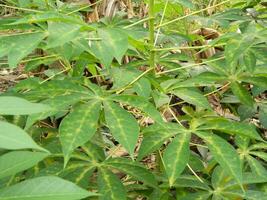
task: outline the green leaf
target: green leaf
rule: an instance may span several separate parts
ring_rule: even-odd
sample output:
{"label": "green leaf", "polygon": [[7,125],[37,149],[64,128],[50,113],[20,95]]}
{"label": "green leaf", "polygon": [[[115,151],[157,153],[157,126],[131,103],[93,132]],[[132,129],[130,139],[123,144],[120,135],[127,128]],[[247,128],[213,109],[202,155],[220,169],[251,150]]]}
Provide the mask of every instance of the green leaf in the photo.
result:
{"label": "green leaf", "polygon": [[177,200],[205,200],[209,199],[209,198],[211,195],[211,193],[206,191],[200,191],[193,193],[189,193],[188,195],[188,193],[181,195],[178,193],[177,196]]}
{"label": "green leaf", "polygon": [[231,89],[234,95],[237,96],[240,101],[244,104],[251,107],[254,105],[254,101],[252,97],[246,89],[241,85],[237,82],[232,82],[231,85]]}
{"label": "green leaf", "polygon": [[20,19],[8,25],[15,25],[26,24],[30,24],[34,23],[50,21],[63,22],[78,24],[84,25],[85,26],[89,29],[94,30],[94,28],[90,27],[79,17],[73,15],[71,16],[62,14],[56,11],[47,11],[43,13],[41,13],[28,15],[23,17],[24,18],[18,18]]}
{"label": "green leaf", "polygon": [[185,101],[191,104],[198,106],[202,108],[209,109],[211,109],[210,105],[206,97],[203,96],[199,91],[194,88],[178,88],[180,89],[175,89],[172,93]]}
{"label": "green leaf", "polygon": [[[173,185],[174,188],[194,188],[204,190],[210,190],[210,188],[206,182],[200,182],[195,176],[187,175],[180,175],[180,176],[175,182]],[[164,188],[169,188],[169,184],[162,184],[161,187]]]}
{"label": "green leaf", "polygon": [[50,109],[45,111],[45,112],[34,114],[28,116],[25,128],[26,130],[32,126],[36,121],[40,120],[45,119],[50,116],[56,115],[57,113],[64,112],[68,112],[69,108],[69,106],[74,104],[78,102],[79,101],[83,100],[83,96],[79,94],[70,94],[72,95],[59,96],[42,101],[44,104],[49,106],[50,108]]}
{"label": "green leaf", "polygon": [[204,86],[212,86],[217,82],[225,81],[229,78],[225,76],[222,74],[218,74],[211,72],[204,72],[187,80],[180,82],[182,81],[177,82],[176,84],[171,87],[171,89],[174,89],[182,87],[187,87]]}
{"label": "green leaf", "polygon": [[64,44],[73,40],[77,38],[77,36],[79,36],[80,25],[64,23],[65,22],[55,22],[51,21],[49,22],[48,23],[48,31],[49,35],[47,40],[47,44],[46,48],[53,48],[55,47],[64,45]]}
{"label": "green leaf", "polygon": [[99,200],[126,200],[126,191],[123,185],[118,177],[108,170],[103,169],[99,169],[98,180],[97,180],[99,188],[99,194],[100,192],[101,196],[99,196]]}
{"label": "green leaf", "polygon": [[143,131],[144,135],[144,137],[139,150],[138,153],[138,160],[140,160],[144,157],[151,153],[160,148],[163,143],[168,139],[173,136],[180,133],[183,133],[185,129],[177,124],[175,123],[166,123],[162,124],[155,124],[151,126],[150,126]]}
{"label": "green leaf", "polygon": [[136,92],[138,96],[140,96],[148,98],[150,96],[151,90],[151,85],[148,79],[144,78],[141,78],[141,79],[137,81],[137,82],[133,84],[133,88],[135,92]]}
{"label": "green leaf", "polygon": [[154,176],[150,171],[146,169],[146,167],[136,162],[134,162],[128,159],[120,158],[114,158],[109,160],[108,160],[105,162],[104,163],[105,166],[108,166],[116,169],[130,175],[140,181],[141,181],[150,186],[155,187],[158,185]]}
{"label": "green leaf", "polygon": [[19,151],[13,151],[0,156],[0,178],[6,177],[12,175],[14,175],[19,172],[27,169],[33,166],[43,159],[49,155],[46,153],[39,152]]}
{"label": "green leaf", "polygon": [[246,157],[246,158],[253,173],[258,174],[256,175],[266,177],[267,175],[267,171],[263,165],[257,160],[251,156],[249,155],[247,156]]}
{"label": "green leaf", "polygon": [[139,109],[145,113],[150,117],[157,122],[163,122],[163,120],[160,113],[157,110],[150,102],[148,102],[146,98],[134,95],[112,95],[108,97],[108,99],[119,102],[135,107]]}
{"label": "green leaf", "polygon": [[121,60],[128,48],[128,36],[121,29],[115,28],[104,28],[102,29],[98,29],[98,36],[103,40],[97,41],[93,41],[91,44],[90,52],[91,50],[95,56],[103,63],[105,67],[109,67],[112,62],[113,58],[115,57],[120,64]]}
{"label": "green leaf", "polygon": [[105,116],[107,124],[111,131],[111,132],[116,140],[128,151],[131,156],[133,156],[134,151],[137,141],[139,133],[139,127],[137,122],[133,116],[129,113],[116,104],[115,103],[106,101],[104,104]]}
{"label": "green leaf", "polygon": [[247,51],[244,55],[243,60],[244,58],[244,63],[247,70],[251,73],[255,70],[256,64],[256,57],[254,53],[252,52],[254,51]]}
{"label": "green leaf", "polygon": [[250,151],[251,154],[256,156],[262,159],[267,162],[267,153],[266,152],[254,151]]}
{"label": "green leaf", "polygon": [[244,76],[246,77],[242,77],[238,79],[244,82],[249,83],[250,83],[254,85],[262,88],[265,89],[267,88],[267,77],[255,76]]}
{"label": "green leaf", "polygon": [[217,162],[221,165],[222,168],[228,171],[228,173],[232,175],[237,181],[241,186],[242,182],[242,168],[241,161],[237,152],[230,144],[223,139],[218,136],[208,132],[203,132],[197,131],[199,132],[195,132],[195,134],[204,140],[208,146],[209,149],[212,154]]}
{"label": "green leaf", "polygon": [[42,32],[38,32],[34,33],[30,32],[30,33],[14,35],[6,36],[0,36],[0,44],[1,42],[0,51],[0,57],[2,57],[6,55],[8,55],[8,63],[11,68],[15,68],[20,61],[34,50],[43,39],[46,35]]}
{"label": "green leaf", "polygon": [[78,106],[74,107],[74,109],[68,116],[64,118],[59,127],[60,139],[64,156],[64,160],[65,164],[66,165],[69,159],[70,155],[73,151],[76,148],[84,144],[95,134],[98,124],[98,120],[101,107],[101,103],[98,101],[92,101],[85,104],[79,104]]}
{"label": "green leaf", "polygon": [[198,127],[198,130],[216,130],[227,133],[233,135],[238,135],[248,137],[252,139],[262,140],[262,139],[256,130],[255,126],[251,125],[252,124],[238,122],[230,121],[226,119],[222,118],[218,118],[216,119],[212,119],[205,121],[205,122],[202,126]]}
{"label": "green leaf", "polygon": [[167,147],[163,155],[163,161],[165,169],[166,174],[167,174],[170,186],[174,186],[173,185],[183,171],[187,164],[189,160],[190,151],[189,146],[190,139],[191,135],[187,132],[184,132],[184,133],[177,135],[174,139]]}
{"label": "green leaf", "polygon": [[81,98],[92,98],[92,92],[86,88],[80,85],[75,83],[68,80],[55,80],[47,82],[41,84],[33,90],[28,92],[27,95],[32,98],[37,99],[45,99],[52,98],[58,96],[64,96],[72,94],[79,94]]}
{"label": "green leaf", "polygon": [[18,127],[12,124],[6,122],[0,121],[0,148],[5,149],[13,150],[20,149],[25,149],[30,148],[39,150],[43,151],[47,151],[46,150],[36,144],[32,139],[25,131]]}
{"label": "green leaf", "polygon": [[228,41],[226,45],[224,54],[225,54],[226,59],[228,67],[229,68],[233,67],[232,64],[238,60],[241,55],[245,52],[253,45],[253,41],[254,37],[250,36],[252,35],[244,36],[240,35],[237,39],[237,37],[232,39]]}
{"label": "green leaf", "polygon": [[96,194],[85,190],[68,181],[61,179],[57,177],[48,176],[46,177],[40,177],[24,181],[14,185],[1,189],[0,190],[0,200],[52,200],[50,199],[57,200],[76,200],[84,198],[91,196],[95,196]]}
{"label": "green leaf", "polygon": [[0,115],[26,115],[43,112],[48,110],[51,108],[48,106],[43,104],[37,103],[32,103],[24,99],[17,97],[7,96],[4,96],[0,97]]}
{"label": "green leaf", "polygon": [[193,7],[194,9],[194,5],[191,0],[173,0],[173,2],[175,2],[176,4],[176,2],[184,6],[192,9]]}

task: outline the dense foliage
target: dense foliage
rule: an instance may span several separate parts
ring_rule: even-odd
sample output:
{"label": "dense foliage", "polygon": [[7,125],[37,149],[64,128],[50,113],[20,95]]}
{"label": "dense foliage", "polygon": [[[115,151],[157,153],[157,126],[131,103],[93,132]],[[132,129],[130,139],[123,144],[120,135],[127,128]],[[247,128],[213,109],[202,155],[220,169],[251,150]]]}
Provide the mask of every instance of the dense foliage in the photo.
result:
{"label": "dense foliage", "polygon": [[16,199],[21,200],[65,200],[84,199],[116,200],[137,199],[162,200],[242,200],[267,200],[267,154],[266,150],[267,108],[266,92],[267,88],[267,50],[266,41],[267,35],[266,22],[267,2],[263,0],[228,0],[224,1],[188,0],[129,0],[111,1],[7,0],[1,2],[0,35],[0,46],[1,70],[18,70],[22,78],[0,94],[0,200]]}

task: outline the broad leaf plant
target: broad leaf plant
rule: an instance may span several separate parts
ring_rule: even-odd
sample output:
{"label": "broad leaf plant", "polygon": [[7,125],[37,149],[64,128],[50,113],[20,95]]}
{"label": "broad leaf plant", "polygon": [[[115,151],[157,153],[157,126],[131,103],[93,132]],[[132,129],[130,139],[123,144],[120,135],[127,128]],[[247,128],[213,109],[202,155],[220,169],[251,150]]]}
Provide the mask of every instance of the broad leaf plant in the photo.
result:
{"label": "broad leaf plant", "polygon": [[[202,1],[198,0],[143,0],[128,1],[133,5],[136,13],[143,6],[148,9],[143,18],[136,15],[128,19],[126,13],[121,11],[92,22],[86,18],[102,1],[81,4],[73,1],[48,0],[44,1],[30,0],[1,0],[0,37],[0,48],[1,68],[16,70],[19,67],[28,76],[0,94],[0,200],[48,200],[52,199],[61,200],[88,199],[111,200],[145,199],[152,200],[197,200],[262,200],[267,199],[267,145],[266,141],[267,125],[267,109],[266,92],[267,88],[266,31],[266,20],[267,2],[263,0]],[[208,41],[206,37],[193,32],[197,29],[211,28],[219,32],[218,36]],[[215,50],[214,54],[204,57],[198,56],[210,50]]]}

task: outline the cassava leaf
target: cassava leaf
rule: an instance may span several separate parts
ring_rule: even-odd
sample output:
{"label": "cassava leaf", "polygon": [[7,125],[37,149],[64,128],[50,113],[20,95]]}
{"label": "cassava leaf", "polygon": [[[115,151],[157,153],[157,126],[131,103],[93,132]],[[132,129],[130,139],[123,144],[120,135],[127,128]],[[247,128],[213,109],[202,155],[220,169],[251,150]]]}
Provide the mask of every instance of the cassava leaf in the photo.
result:
{"label": "cassava leaf", "polygon": [[22,149],[26,149],[30,148],[31,149],[35,149],[43,151],[47,151],[35,143],[32,139],[25,131],[18,127],[12,124],[6,122],[0,121],[0,148],[4,149],[13,150]]}
{"label": "cassava leaf", "polygon": [[105,102],[104,103],[105,117],[108,127],[110,128],[111,132],[116,140],[128,151],[131,156],[133,155],[135,146],[136,145],[139,133],[139,127],[137,122],[133,116],[129,113],[113,102],[107,101]]}
{"label": "cassava leaf", "polygon": [[183,133],[179,134],[178,134],[170,144],[169,144],[164,152],[163,157],[163,162],[165,167],[165,171],[168,177],[169,182],[170,186],[174,186],[173,185],[180,175],[186,166],[189,160],[190,150],[189,148],[190,134],[186,132]]}
{"label": "cassava leaf", "polygon": [[22,98],[9,96],[4,96],[0,97],[0,115],[27,115],[47,111],[51,108],[48,106],[43,104],[37,103],[32,103]]}
{"label": "cassava leaf", "polygon": [[182,127],[176,124],[168,123],[165,123],[161,124],[157,124],[150,126],[147,128],[143,130],[144,136],[143,140],[140,147],[138,154],[138,160],[140,160],[144,157],[161,147],[161,146],[166,140],[175,135],[181,133],[185,132],[185,129]]}
{"label": "cassava leaf", "polygon": [[48,156],[48,153],[39,152],[21,151],[12,151],[0,156],[0,178],[6,177],[12,175],[13,175],[19,172],[27,169],[33,166],[43,159]]}
{"label": "cassava leaf", "polygon": [[189,103],[200,107],[203,108],[207,109],[211,109],[210,105],[207,99],[197,90],[193,88],[179,88],[172,91],[172,93],[185,101]]}
{"label": "cassava leaf", "polygon": [[69,94],[71,95],[59,96],[52,98],[47,99],[41,102],[44,103],[46,105],[48,105],[50,109],[45,111],[45,112],[33,114],[29,116],[28,116],[25,128],[26,130],[32,126],[36,121],[40,120],[45,119],[50,116],[52,116],[60,112],[68,112],[69,108],[69,106],[74,104],[82,100],[83,100],[83,96],[79,94]]}
{"label": "cassava leaf", "polygon": [[126,191],[123,185],[118,177],[114,174],[108,170],[104,169],[99,169],[98,179],[97,179],[99,190],[100,195],[99,198],[101,200],[118,200],[118,199],[122,200],[126,200]]}
{"label": "cassava leaf", "polygon": [[59,127],[60,139],[65,160],[65,165],[66,165],[69,159],[70,155],[73,151],[76,148],[84,144],[95,134],[98,124],[98,120],[101,107],[101,105],[99,101],[93,101],[86,103],[77,105],[74,109],[68,116],[64,118]]}
{"label": "cassava leaf", "polygon": [[262,139],[256,130],[255,126],[246,123],[230,121],[226,119],[222,118],[214,118],[216,119],[212,119],[205,121],[205,122],[202,126],[198,127],[198,130],[216,130],[224,132],[230,134],[243,136],[248,137],[252,139],[262,140]]}
{"label": "cassava leaf", "polygon": [[2,57],[6,55],[8,55],[8,63],[11,68],[15,68],[20,61],[34,50],[38,45],[44,38],[46,36],[45,33],[41,32],[31,32],[29,33],[6,36],[0,36],[0,44],[1,42],[0,50],[0,57]]}
{"label": "cassava leaf", "polygon": [[230,144],[223,139],[218,136],[208,132],[198,131],[194,133],[204,140],[208,146],[208,147],[215,159],[221,166],[223,168],[228,171],[229,175],[230,173],[241,186],[242,183],[242,168],[241,161],[237,152]]}
{"label": "cassava leaf", "polygon": [[130,161],[129,159],[119,158],[113,158],[104,162],[104,165],[118,170],[130,175],[140,181],[141,181],[150,186],[155,187],[157,186],[157,183],[155,178],[153,174],[142,165],[136,162]]}
{"label": "cassava leaf", "polygon": [[246,89],[241,85],[237,82],[232,82],[231,85],[231,89],[234,94],[235,95],[236,95],[241,102],[248,106],[252,107],[254,103],[254,101],[252,97]]}
{"label": "cassava leaf", "polygon": [[108,99],[119,102],[124,103],[137,108],[144,112],[145,113],[154,120],[158,122],[163,122],[163,120],[160,114],[153,105],[149,102],[148,102],[146,98],[140,96],[132,95],[112,95],[108,97]]}
{"label": "cassava leaf", "polygon": [[24,181],[14,185],[1,189],[0,190],[0,200],[34,200],[52,200],[50,199],[57,200],[76,200],[96,195],[95,193],[89,192],[81,188],[70,182],[57,177],[49,176],[44,177],[40,177]]}
{"label": "cassava leaf", "polygon": [[77,38],[78,35],[79,37],[79,30],[81,26],[79,25],[66,23],[62,22],[57,22],[51,21],[49,22],[48,23],[48,32],[49,34],[47,40],[47,44],[46,48],[53,48],[55,47],[64,45],[64,44],[73,40]]}

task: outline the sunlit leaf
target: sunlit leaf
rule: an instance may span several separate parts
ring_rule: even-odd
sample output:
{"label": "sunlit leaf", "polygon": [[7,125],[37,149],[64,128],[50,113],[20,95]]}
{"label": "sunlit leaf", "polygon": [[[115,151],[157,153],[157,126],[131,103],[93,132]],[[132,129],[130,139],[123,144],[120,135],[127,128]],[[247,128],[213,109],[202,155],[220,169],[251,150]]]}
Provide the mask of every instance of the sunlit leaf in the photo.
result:
{"label": "sunlit leaf", "polygon": [[33,166],[43,159],[48,156],[48,153],[37,152],[23,151],[13,151],[0,156],[0,178],[2,178],[8,176],[13,175],[19,172],[27,169]]}
{"label": "sunlit leaf", "polygon": [[20,149],[26,149],[30,148],[31,149],[35,149],[43,151],[47,151],[35,143],[32,139],[25,131],[18,127],[12,124],[6,122],[0,121],[0,148],[5,149],[13,150]]}
{"label": "sunlit leaf", "polygon": [[3,115],[27,115],[47,111],[51,108],[48,106],[43,104],[33,103],[30,102],[22,98],[9,96],[3,96],[1,97],[0,98],[0,114]]}
{"label": "sunlit leaf", "polygon": [[56,177],[49,176],[45,177],[40,177],[24,181],[14,185],[1,189],[0,190],[0,200],[7,200],[11,199],[16,200],[28,200],[32,199],[37,200],[76,200],[84,198],[91,196],[95,196],[96,194],[85,190],[68,181]]}

